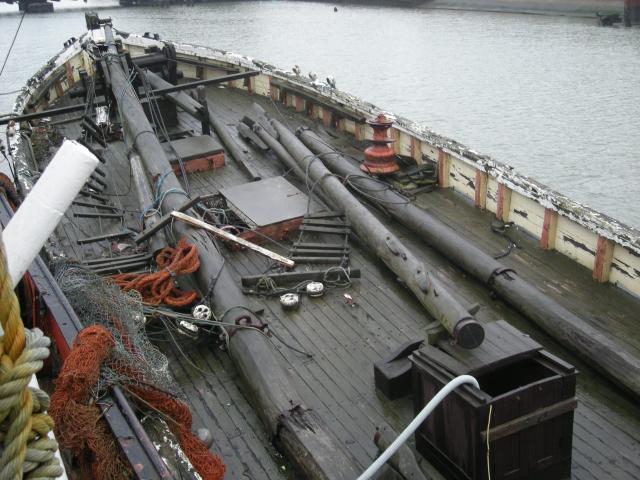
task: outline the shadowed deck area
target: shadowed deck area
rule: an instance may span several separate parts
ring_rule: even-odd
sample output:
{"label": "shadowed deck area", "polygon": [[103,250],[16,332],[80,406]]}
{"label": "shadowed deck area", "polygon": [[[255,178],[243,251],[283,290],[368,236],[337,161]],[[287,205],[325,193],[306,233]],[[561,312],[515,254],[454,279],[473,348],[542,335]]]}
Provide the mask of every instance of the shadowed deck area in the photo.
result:
{"label": "shadowed deck area", "polygon": [[[376,392],[373,380],[373,363],[405,341],[424,338],[424,327],[432,320],[410,293],[395,280],[395,276],[352,239],[351,266],[362,270],[362,277],[346,290],[332,290],[319,299],[304,298],[298,312],[284,312],[276,299],[256,298],[265,308],[262,318],[289,344],[314,356],[309,358],[272,339],[305,402],[325,420],[331,432],[357,464],[364,469],[378,453],[372,439],[376,428],[388,424],[398,432],[410,421],[414,409],[409,398],[391,402]],[[503,318],[541,343],[548,350],[580,368],[577,393],[579,405],[575,415],[572,477],[578,479],[640,479],[640,409],[602,378],[503,302],[493,299],[486,289],[401,227],[381,216],[420,259],[469,305],[477,303],[482,306],[476,317],[483,323]],[[170,341],[170,337],[158,345],[170,355],[172,371],[192,406],[195,427],[209,427],[215,440],[212,449],[220,454],[227,466],[227,478],[294,478],[286,462],[277,454],[243,390],[228,353],[212,348],[208,339]],[[593,282],[590,272],[557,253],[540,250],[535,241],[524,232],[509,233],[519,247],[501,261],[639,357],[640,343],[635,324],[640,301],[612,286]],[[111,147],[106,166],[108,186],[104,193],[129,211],[123,221],[72,218],[69,212],[56,233],[67,256],[83,259],[97,258],[111,251],[110,241],[102,241],[78,247],[76,239],[129,228],[139,229],[139,207],[133,193],[125,148],[119,143]],[[495,256],[504,251],[508,240],[490,230],[492,216],[479,210],[452,191],[439,190],[417,196],[416,203]],[[270,114],[292,126],[308,125],[337,148],[357,156],[365,146],[337,131],[326,132],[320,125],[267,99],[224,88],[208,88],[208,103],[229,126],[237,124],[253,102],[259,102]],[[188,175],[192,194],[208,194],[224,186],[243,184],[249,181],[229,156],[223,169]],[[238,276],[261,274],[270,266],[266,258],[250,251],[224,252]],[[286,173],[274,155],[250,148],[256,168],[265,178]],[[77,123],[60,125],[63,134],[73,139],[81,133]],[[181,112],[182,127],[200,132],[200,123]],[[268,243],[267,247],[286,256],[289,242],[282,246]],[[437,478],[441,478],[424,460],[421,465]],[[356,305],[351,305],[343,296],[348,292]]]}

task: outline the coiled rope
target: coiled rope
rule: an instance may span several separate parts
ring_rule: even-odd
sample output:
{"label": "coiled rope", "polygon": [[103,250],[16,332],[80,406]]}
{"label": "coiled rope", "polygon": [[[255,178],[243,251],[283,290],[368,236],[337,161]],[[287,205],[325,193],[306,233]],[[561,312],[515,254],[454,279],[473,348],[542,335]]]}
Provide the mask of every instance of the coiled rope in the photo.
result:
{"label": "coiled rope", "polygon": [[28,330],[24,328],[20,315],[20,307],[9,276],[3,242],[0,234],[0,321],[4,334],[0,339],[0,439],[2,446],[0,457],[0,479],[17,479],[27,478],[52,479],[62,475],[63,470],[55,454],[58,448],[57,442],[47,436],[54,426],[53,420],[46,412],[49,406],[49,396],[40,389],[28,386],[32,376],[42,368],[43,362],[49,355],[50,340],[38,329]]}
{"label": "coiled rope", "polygon": [[174,280],[176,276],[192,273],[198,270],[200,264],[197,247],[189,243],[183,238],[178,243],[175,248],[167,247],[160,251],[156,257],[156,263],[159,271],[143,274],[127,273],[115,275],[111,277],[118,286],[124,291],[135,290],[141,294],[144,303],[152,305],[158,305],[162,303],[175,307],[183,307],[192,303],[199,297],[195,291],[182,291],[174,286]]}

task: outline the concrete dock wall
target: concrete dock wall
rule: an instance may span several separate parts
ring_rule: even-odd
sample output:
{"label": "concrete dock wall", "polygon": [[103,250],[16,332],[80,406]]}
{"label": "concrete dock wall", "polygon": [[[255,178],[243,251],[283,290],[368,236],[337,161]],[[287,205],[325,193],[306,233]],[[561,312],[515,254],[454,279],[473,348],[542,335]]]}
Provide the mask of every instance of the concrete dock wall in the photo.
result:
{"label": "concrete dock wall", "polygon": [[419,8],[447,9],[496,12],[541,14],[548,15],[561,15],[583,17],[594,17],[598,14],[622,13],[624,8],[624,0],[430,0],[419,4]]}
{"label": "concrete dock wall", "polygon": [[371,5],[405,8],[438,9],[476,11],[512,13],[519,13],[583,17],[595,17],[598,13],[603,14],[617,13],[622,14],[625,0],[302,0],[342,5],[356,4]]}

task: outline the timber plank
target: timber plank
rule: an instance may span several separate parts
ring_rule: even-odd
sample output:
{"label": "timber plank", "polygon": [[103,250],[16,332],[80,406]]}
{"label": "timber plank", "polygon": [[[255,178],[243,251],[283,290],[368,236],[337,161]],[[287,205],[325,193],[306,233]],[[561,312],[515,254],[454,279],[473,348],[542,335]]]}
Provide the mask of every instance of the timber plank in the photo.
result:
{"label": "timber plank", "polygon": [[[200,400],[202,416],[206,419],[213,416],[220,422],[219,426],[224,433],[229,444],[233,449],[234,455],[239,461],[236,467],[237,472],[243,474],[247,473],[258,478],[281,478],[281,473],[266,450],[265,445],[268,441],[262,432],[261,425],[254,412],[249,410],[239,411],[239,405],[247,405],[247,400],[240,394],[231,395],[224,383],[217,378],[216,371],[229,372],[214,360],[214,356],[205,346],[190,350],[190,360],[205,372],[210,373],[206,376],[198,372],[183,358],[183,373],[189,380],[192,391]],[[231,390],[237,390],[237,386],[233,383]]]}

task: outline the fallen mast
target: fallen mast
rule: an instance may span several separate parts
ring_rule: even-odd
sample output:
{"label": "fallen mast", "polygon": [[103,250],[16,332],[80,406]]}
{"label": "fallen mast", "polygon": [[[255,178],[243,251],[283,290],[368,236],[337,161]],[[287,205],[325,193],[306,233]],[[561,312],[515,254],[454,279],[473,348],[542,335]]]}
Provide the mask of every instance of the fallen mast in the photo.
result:
{"label": "fallen mast", "polygon": [[[354,479],[359,473],[352,460],[335,442],[321,419],[311,410],[305,406],[288,373],[278,362],[274,347],[262,331],[265,326],[245,304],[246,300],[215,244],[204,231],[192,228],[181,222],[177,222],[172,226],[177,236],[186,238],[198,248],[201,264],[196,276],[200,289],[207,292],[221,322],[239,326],[229,328],[229,349],[253,400],[255,408],[270,434],[276,439],[288,458],[305,477],[312,479]],[[99,20],[94,16],[94,22],[88,22],[92,29],[104,25],[107,54],[102,57],[110,78],[110,87],[114,95],[127,134],[140,156],[148,175],[155,179],[162,178],[163,191],[184,192],[147,118],[131,84],[124,60],[115,43],[110,20]],[[167,211],[180,210],[186,194],[165,195],[162,205]]]}
{"label": "fallen mast", "polygon": [[402,195],[391,189],[380,189],[379,182],[366,176],[352,161],[330,147],[309,129],[300,129],[295,133],[315,154],[320,155],[323,162],[331,172],[344,178],[351,177],[359,188],[365,189],[370,200],[379,201],[386,211],[407,228],[416,233],[423,241],[470,274],[485,284],[501,298],[587,362],[636,397],[640,397],[640,360],[538,289],[518,276],[514,270],[507,267],[458,234],[433,215],[404,200]]}
{"label": "fallen mast", "polygon": [[279,139],[308,177],[308,180],[319,187],[334,205],[339,205],[351,223],[353,228],[359,237],[406,285],[430,314],[451,334],[456,343],[465,348],[474,348],[480,345],[484,338],[484,329],[467,309],[463,307],[435,275],[433,272],[427,272],[424,266],[406,246],[348,191],[344,184],[327,169],[319,158],[306,148],[294,134],[278,121],[272,119],[271,122],[279,135]]}

